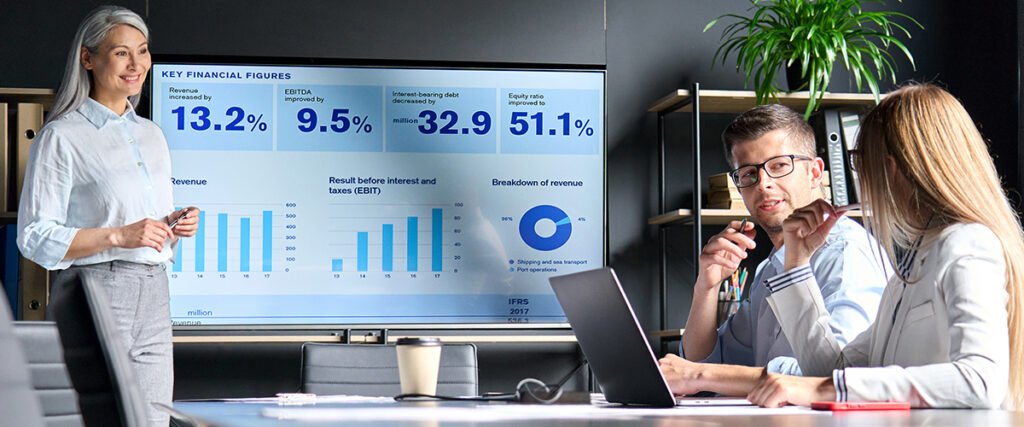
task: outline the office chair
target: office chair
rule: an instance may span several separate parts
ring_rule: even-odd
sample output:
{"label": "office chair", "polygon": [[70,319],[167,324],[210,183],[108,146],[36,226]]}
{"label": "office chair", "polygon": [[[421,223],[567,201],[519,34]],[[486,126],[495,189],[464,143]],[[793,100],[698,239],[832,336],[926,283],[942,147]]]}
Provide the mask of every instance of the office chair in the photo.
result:
{"label": "office chair", "polygon": [[[337,344],[305,343],[302,348],[302,361],[301,380],[303,392],[327,395],[395,396],[401,393],[397,361],[397,353],[394,345],[367,344]],[[451,396],[472,396],[478,394],[477,350],[475,344],[446,344],[442,347],[438,377],[437,394]]]}
{"label": "office chair", "polygon": [[41,409],[37,398],[32,391],[28,365],[24,359],[20,344],[14,334],[10,309],[5,295],[0,291],[0,424],[15,426],[43,427],[44,423],[43,413]]}
{"label": "office chair", "polygon": [[59,334],[55,323],[44,321],[15,321],[14,332],[21,345],[25,358],[28,363],[32,386],[41,405],[45,423],[49,427],[63,427],[82,426],[84,422],[78,407],[78,397],[69,378],[65,363]]}
{"label": "office chair", "polygon": [[78,396],[79,407],[86,426],[114,426],[141,427],[147,425],[147,405],[137,383],[134,371],[126,351],[116,336],[116,329],[105,291],[96,283],[84,282],[78,272],[72,270],[59,274],[52,288],[49,312],[56,322],[63,348],[67,369]]}

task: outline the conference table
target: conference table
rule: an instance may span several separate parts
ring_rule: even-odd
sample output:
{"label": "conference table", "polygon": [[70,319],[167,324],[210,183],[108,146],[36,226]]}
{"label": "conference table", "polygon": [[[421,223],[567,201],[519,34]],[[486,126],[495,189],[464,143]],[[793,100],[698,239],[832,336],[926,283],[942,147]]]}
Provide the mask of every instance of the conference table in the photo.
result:
{"label": "conference table", "polygon": [[239,426],[263,426],[354,425],[377,426],[388,425],[447,426],[484,424],[491,426],[550,425],[554,426],[597,425],[648,426],[775,426],[798,427],[825,426],[997,426],[1024,425],[1024,413],[996,410],[928,409],[893,411],[858,411],[840,412],[818,411],[792,406],[772,409],[749,406],[730,406],[712,399],[690,406],[670,408],[626,407],[612,404],[550,405],[474,402],[396,401],[388,398],[325,397],[304,403],[282,402],[271,399],[241,399],[230,401],[175,401],[172,411],[178,421],[199,425],[234,427]]}

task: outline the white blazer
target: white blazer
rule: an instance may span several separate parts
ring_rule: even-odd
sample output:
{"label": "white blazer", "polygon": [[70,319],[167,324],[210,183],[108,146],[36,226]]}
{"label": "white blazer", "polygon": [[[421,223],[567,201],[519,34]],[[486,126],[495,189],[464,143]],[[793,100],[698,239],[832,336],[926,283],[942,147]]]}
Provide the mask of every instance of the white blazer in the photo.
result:
{"label": "white blazer", "polygon": [[768,280],[766,284],[771,294],[767,299],[790,343],[805,375],[832,376],[839,401],[908,401],[915,407],[949,407],[994,408],[1002,404],[1008,390],[1009,348],[1006,280],[1006,269],[1001,245],[994,233],[984,225],[956,223],[921,238],[918,249],[906,252],[896,267],[913,283],[906,284],[895,274],[888,282],[874,323],[844,348],[838,345],[828,325],[829,320],[815,279],[808,266],[795,268]]}

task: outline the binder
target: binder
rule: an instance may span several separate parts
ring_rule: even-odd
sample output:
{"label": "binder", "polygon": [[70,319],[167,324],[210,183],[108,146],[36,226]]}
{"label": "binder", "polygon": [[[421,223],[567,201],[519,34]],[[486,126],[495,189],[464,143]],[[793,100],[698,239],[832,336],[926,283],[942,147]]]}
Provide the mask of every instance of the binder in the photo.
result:
{"label": "binder", "polygon": [[842,135],[842,127],[838,110],[834,109],[825,109],[812,117],[812,126],[815,130],[819,154],[825,161],[826,166],[831,175],[832,204],[839,206],[850,204],[845,162],[847,157]]}
{"label": "binder", "polygon": [[42,104],[36,103],[17,103],[17,121],[16,136],[17,140],[16,151],[17,162],[16,177],[16,185],[15,194],[17,195],[16,200],[20,200],[21,189],[23,184],[30,144],[42,126],[44,110]]}
{"label": "binder", "polygon": [[8,104],[4,102],[0,102],[0,143],[3,143],[0,147],[0,176],[2,180],[2,185],[0,185],[0,212],[9,212],[10,183],[11,183],[8,166],[8,155],[10,148],[9,140],[10,136],[8,125]]}
{"label": "binder", "polygon": [[[840,111],[840,119],[843,131],[842,136],[847,153],[855,148],[857,136],[859,132],[860,116],[856,111]],[[844,156],[847,162],[850,180],[848,184],[850,203],[856,203],[861,201],[859,183],[858,173],[853,169],[853,165],[849,164],[849,156]]]}
{"label": "binder", "polygon": [[[44,320],[48,295],[48,270],[31,261],[21,257],[20,268],[21,273],[20,282],[20,293],[19,310],[22,315],[21,320]],[[16,175],[16,193],[19,201],[25,173],[30,145],[43,124],[44,105],[39,103],[17,103],[17,127],[15,131],[17,140],[16,151],[17,164]]]}
{"label": "binder", "polygon": [[7,225],[0,227],[0,266],[0,279],[3,283],[3,287],[12,311],[15,320],[20,318],[20,308],[18,294],[19,252],[16,245],[17,225]]}

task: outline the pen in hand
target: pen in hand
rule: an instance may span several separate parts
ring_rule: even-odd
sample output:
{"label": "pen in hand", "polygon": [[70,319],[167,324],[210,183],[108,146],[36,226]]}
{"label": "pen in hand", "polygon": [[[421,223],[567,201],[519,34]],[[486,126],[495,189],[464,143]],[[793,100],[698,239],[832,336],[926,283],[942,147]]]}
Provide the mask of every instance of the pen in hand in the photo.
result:
{"label": "pen in hand", "polygon": [[[737,230],[736,231],[741,234],[743,234],[747,220],[745,217],[741,222]],[[739,245],[735,242],[731,242],[734,244],[738,246]]]}
{"label": "pen in hand", "polygon": [[738,229],[738,232],[742,233],[744,232],[746,223],[748,222],[746,218],[744,218],[741,222]]}
{"label": "pen in hand", "polygon": [[169,225],[170,228],[174,228],[178,221],[185,218],[189,212],[190,211],[189,209],[185,209],[185,211],[178,217],[172,221]]}

